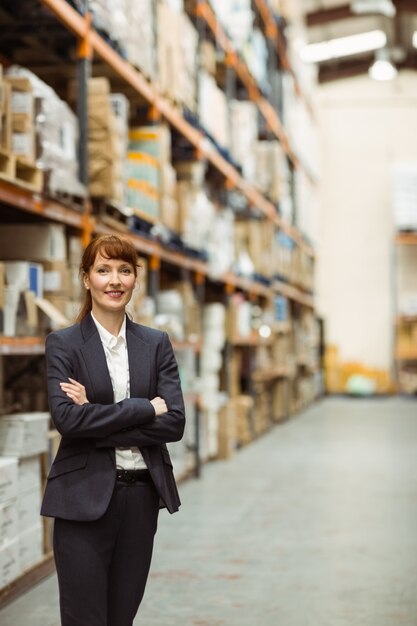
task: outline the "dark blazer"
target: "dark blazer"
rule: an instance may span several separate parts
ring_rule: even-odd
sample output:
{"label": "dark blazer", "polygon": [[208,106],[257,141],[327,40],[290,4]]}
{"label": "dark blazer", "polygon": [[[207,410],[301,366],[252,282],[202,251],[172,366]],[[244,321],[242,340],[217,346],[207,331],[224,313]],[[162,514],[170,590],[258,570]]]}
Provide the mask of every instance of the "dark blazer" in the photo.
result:
{"label": "dark blazer", "polygon": [[[172,470],[172,465],[166,443],[181,440],[185,426],[184,406],[177,365],[171,344],[166,333],[139,325],[126,318],[126,336],[130,375],[130,398],[114,403],[112,386],[105,355],[95,323],[90,315],[71,327],[49,334],[46,340],[46,355],[49,403],[52,419],[62,438],[57,454],[49,473],[41,511],[42,515],[80,521],[97,520],[106,510],[113,491],[116,478],[115,447],[139,446],[160,497],[160,506],[165,507],[172,513],[178,510],[180,502]],[[59,382],[67,381],[69,376],[84,385],[89,403],[80,406],[73,403],[60,388]],[[157,417],[149,399],[161,396],[167,404],[168,412]]]}

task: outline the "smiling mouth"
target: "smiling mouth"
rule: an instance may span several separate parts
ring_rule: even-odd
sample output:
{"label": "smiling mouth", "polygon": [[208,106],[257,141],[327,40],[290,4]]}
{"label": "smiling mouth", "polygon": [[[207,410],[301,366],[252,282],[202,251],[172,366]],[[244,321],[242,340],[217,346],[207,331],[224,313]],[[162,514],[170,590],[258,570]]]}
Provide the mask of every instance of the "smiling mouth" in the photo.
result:
{"label": "smiling mouth", "polygon": [[112,298],[118,298],[123,296],[124,292],[122,291],[107,291],[106,294]]}

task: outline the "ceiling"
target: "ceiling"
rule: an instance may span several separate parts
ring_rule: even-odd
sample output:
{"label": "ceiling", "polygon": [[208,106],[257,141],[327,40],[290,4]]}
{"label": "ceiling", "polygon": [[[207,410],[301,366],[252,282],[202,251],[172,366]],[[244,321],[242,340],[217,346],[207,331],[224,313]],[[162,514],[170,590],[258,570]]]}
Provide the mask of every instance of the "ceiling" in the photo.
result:
{"label": "ceiling", "polygon": [[[300,2],[308,32],[309,43],[316,43],[349,35],[362,33],[373,30],[382,30],[386,33],[388,46],[390,50],[391,59],[398,69],[407,68],[417,70],[417,49],[412,46],[412,35],[417,29],[417,0],[391,0],[397,12],[394,17],[388,17],[375,11],[362,14],[355,14],[352,10],[350,1],[344,0],[302,0]],[[356,75],[367,72],[375,56],[374,52],[368,52],[319,63],[319,82],[326,82]],[[367,0],[367,4],[373,4],[376,10],[379,0]]]}

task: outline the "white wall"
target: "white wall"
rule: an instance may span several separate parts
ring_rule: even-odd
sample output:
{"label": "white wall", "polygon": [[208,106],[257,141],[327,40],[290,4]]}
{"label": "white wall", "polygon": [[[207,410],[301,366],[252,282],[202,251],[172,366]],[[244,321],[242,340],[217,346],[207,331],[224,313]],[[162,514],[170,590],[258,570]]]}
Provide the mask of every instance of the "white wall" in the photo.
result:
{"label": "white wall", "polygon": [[395,80],[387,83],[379,83],[363,76],[324,85],[318,89],[319,119],[322,137],[322,170],[320,220],[316,280],[317,310],[326,319],[327,343],[338,345],[343,361],[358,361],[367,366],[390,370],[392,357],[393,315],[392,273],[393,237],[390,167],[393,162],[417,160],[417,73],[402,72]]}

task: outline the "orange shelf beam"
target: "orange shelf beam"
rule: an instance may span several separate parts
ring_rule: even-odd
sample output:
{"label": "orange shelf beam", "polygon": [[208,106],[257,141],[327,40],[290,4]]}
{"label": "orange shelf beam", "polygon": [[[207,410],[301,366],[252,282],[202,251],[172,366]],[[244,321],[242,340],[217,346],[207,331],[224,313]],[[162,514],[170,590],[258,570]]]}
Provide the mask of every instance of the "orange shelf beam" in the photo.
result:
{"label": "orange shelf beam", "polygon": [[85,214],[72,209],[68,208],[56,201],[44,198],[40,195],[34,193],[10,182],[0,180],[0,202],[16,207],[27,212],[37,214],[49,219],[62,222],[70,226],[82,229],[84,224]]}

